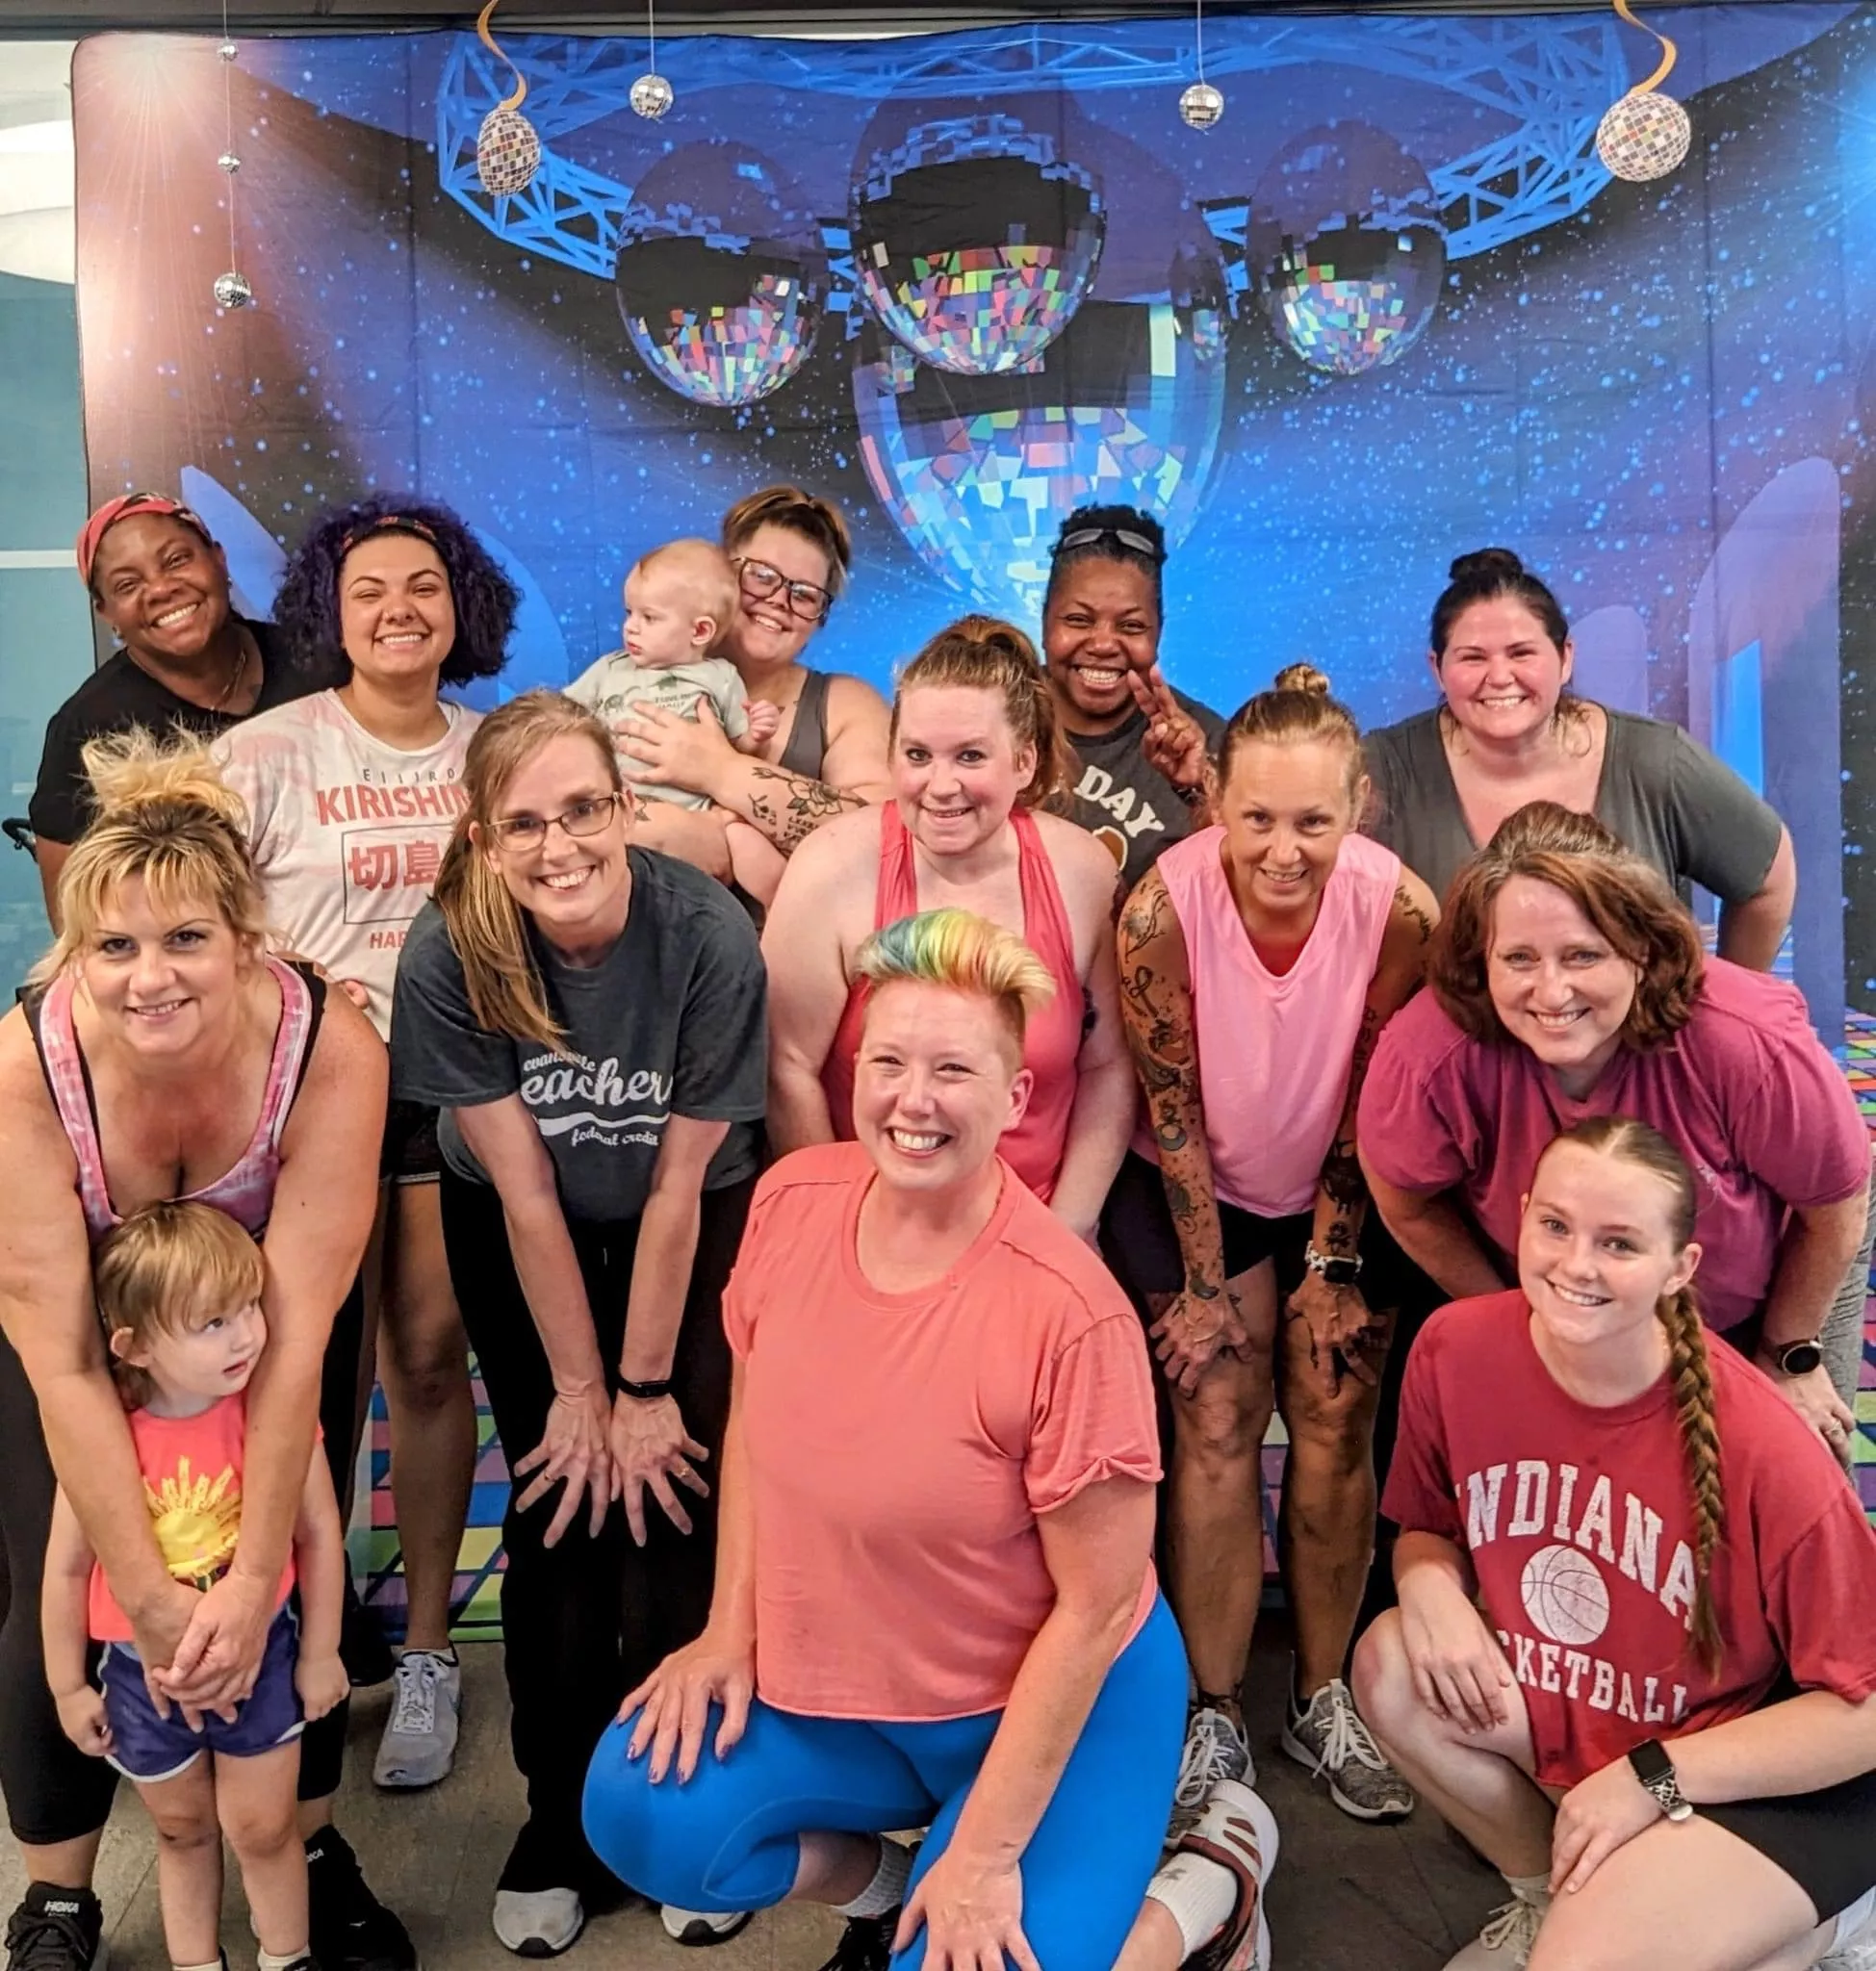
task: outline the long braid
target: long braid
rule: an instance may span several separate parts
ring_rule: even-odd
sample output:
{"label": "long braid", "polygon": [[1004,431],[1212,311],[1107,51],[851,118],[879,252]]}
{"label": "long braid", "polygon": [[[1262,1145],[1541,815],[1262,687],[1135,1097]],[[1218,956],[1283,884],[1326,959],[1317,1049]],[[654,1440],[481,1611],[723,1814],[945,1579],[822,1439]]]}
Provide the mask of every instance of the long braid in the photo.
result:
{"label": "long braid", "polygon": [[1695,1597],[1691,1614],[1691,1634],[1697,1653],[1709,1674],[1718,1672],[1723,1646],[1711,1594],[1710,1568],[1723,1529],[1724,1498],[1712,1381],[1703,1324],[1692,1289],[1684,1287],[1661,1303],[1659,1314],[1670,1345],[1670,1370],[1695,1520]]}

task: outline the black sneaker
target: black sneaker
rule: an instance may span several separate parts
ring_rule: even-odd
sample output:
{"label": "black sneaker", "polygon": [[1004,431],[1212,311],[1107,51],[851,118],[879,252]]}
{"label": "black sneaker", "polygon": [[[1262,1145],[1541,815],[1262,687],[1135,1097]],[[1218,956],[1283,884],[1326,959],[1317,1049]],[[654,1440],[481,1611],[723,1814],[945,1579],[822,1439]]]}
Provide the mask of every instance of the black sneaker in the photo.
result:
{"label": "black sneaker", "polygon": [[418,1954],[402,1922],[377,1900],[362,1877],[355,1855],[344,1837],[328,1825],[307,1839],[310,1952],[322,1971],[418,1971]]}
{"label": "black sneaker", "polygon": [[877,1918],[849,1918],[834,1953],[819,1971],[887,1971],[892,1953],[892,1943],[902,1913],[901,1908],[896,1907]]}
{"label": "black sneaker", "polygon": [[108,1952],[102,1936],[102,1909],[93,1892],[34,1881],[8,1921],[5,1936],[7,1955],[6,1971],[103,1971]]}

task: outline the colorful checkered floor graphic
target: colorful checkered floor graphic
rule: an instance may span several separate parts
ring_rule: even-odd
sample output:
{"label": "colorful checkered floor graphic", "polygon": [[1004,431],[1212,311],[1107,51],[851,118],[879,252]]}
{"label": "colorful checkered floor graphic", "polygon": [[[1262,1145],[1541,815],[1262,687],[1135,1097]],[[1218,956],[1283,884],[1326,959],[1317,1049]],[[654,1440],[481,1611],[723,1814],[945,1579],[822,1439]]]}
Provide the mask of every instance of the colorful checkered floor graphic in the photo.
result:
{"label": "colorful checkered floor graphic", "polygon": [[[500,1634],[499,1579],[501,1567],[501,1528],[508,1489],[506,1467],[479,1380],[475,1384],[479,1427],[479,1451],[468,1523],[460,1552],[455,1587],[456,1635],[463,1640],[492,1639]],[[369,1439],[370,1489],[351,1536],[352,1558],[365,1600],[394,1638],[403,1630],[404,1590],[389,1474],[388,1425],[381,1390],[373,1392]],[[1863,1379],[1857,1405],[1859,1424],[1855,1451],[1858,1483],[1864,1507],[1876,1522],[1876,1295],[1866,1314]],[[1847,1021],[1845,1067],[1864,1116],[1876,1132],[1876,1019],[1852,1012]],[[1265,1449],[1267,1568],[1272,1569],[1276,1492],[1282,1472],[1283,1447],[1274,1442]]]}

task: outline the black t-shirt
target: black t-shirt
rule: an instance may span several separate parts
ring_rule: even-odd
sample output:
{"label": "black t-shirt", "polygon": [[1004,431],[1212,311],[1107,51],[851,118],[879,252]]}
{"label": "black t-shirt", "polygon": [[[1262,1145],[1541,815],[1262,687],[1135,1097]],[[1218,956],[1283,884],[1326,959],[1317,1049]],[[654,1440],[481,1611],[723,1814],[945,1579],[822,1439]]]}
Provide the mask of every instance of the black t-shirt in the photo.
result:
{"label": "black t-shirt", "polygon": [[[1125,887],[1130,892],[1164,849],[1193,832],[1194,816],[1170,782],[1149,763],[1143,747],[1147,716],[1137,708],[1118,727],[1103,734],[1064,732],[1081,766],[1072,790],[1071,818],[1102,841],[1122,870]],[[1209,707],[1174,690],[1175,703],[1203,730],[1209,750],[1215,752],[1226,723]]]}
{"label": "black t-shirt", "polygon": [[463,970],[433,901],[418,913],[399,957],[390,1036],[394,1096],[441,1110],[439,1143],[449,1168],[471,1181],[488,1183],[450,1113],[520,1093],[553,1161],[563,1210],[572,1221],[607,1222],[636,1218],[647,1198],[665,1125],[672,1115],[732,1124],[706,1174],[704,1190],[739,1183],[758,1168],[757,1130],[766,1097],[766,975],[754,929],[723,885],[686,864],[634,846],[628,851],[633,884],[626,930],[602,963],[586,969],[567,966],[528,929],[548,1005],[566,1034],[570,1057],[480,1027],[470,1009]]}
{"label": "black t-shirt", "polygon": [[163,737],[178,724],[211,740],[244,718],[308,694],[317,684],[290,661],[283,638],[272,624],[240,619],[254,638],[263,666],[261,692],[251,711],[234,716],[196,705],[177,696],[120,650],[95,670],[59,708],[49,722],[29,817],[36,834],[51,843],[75,843],[90,817],[90,795],[82,761],[82,748],[91,739],[141,726]]}

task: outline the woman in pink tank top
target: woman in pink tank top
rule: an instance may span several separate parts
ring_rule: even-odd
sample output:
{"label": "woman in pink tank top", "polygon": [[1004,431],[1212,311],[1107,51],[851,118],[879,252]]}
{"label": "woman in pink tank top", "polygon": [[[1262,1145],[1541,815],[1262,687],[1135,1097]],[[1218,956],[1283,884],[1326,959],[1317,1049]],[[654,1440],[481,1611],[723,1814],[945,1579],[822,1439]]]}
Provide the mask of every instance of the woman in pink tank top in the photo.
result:
{"label": "woman in pink tank top", "polygon": [[[60,872],[61,933],[22,1004],[0,1020],[0,1162],[8,1184],[0,1272],[0,1523],[14,1595],[0,1640],[0,1779],[32,1884],[20,1922],[35,1923],[44,1893],[65,1892],[82,1930],[96,1914],[87,1882],[111,1800],[113,1772],[65,1742],[45,1685],[37,1602],[55,1473],[132,1622],[139,1652],[171,1698],[207,1710],[244,1700],[257,1677],[313,1447],[328,1338],[350,1294],[372,1223],[387,1076],[386,1052],[362,1012],[321,981],[265,954],[265,910],[239,804],[193,741],[166,747],[139,733],[87,748],[98,812]],[[91,1293],[90,1247],[119,1217],[152,1202],[188,1197],[215,1206],[266,1239],[264,1306],[273,1339],[251,1385],[244,1508],[233,1564],[206,1593],[171,1579],[157,1546],[124,1414],[106,1366]],[[415,1966],[407,1933],[366,1889],[349,1848],[325,1821],[341,1775],[345,1706],[310,1728],[299,1747],[302,1815],[311,1807],[309,1903],[313,1946],[329,1971]],[[328,1441],[350,1442],[361,1327],[336,1338]]]}
{"label": "woman in pink tank top", "polygon": [[1022,935],[1057,980],[1057,994],[1028,1028],[1024,1058],[1036,1080],[1026,1116],[1003,1140],[1001,1155],[1031,1189],[1082,1235],[1091,1237],[1128,1137],[1136,1099],[1119,1021],[1111,933],[1114,863],[1092,836],[1037,806],[1059,786],[1067,758],[1041,669],[1029,640],[1008,624],[969,616],[938,634],[904,671],[894,704],[891,735],[892,803],[845,816],[822,828],[794,854],[769,914],[763,943],[771,988],[770,1139],[778,1152],[852,1137],[853,1065],[865,992],[852,974],[852,957],[873,931],[921,910],[949,906],[969,910]]}
{"label": "woman in pink tank top", "polygon": [[1127,902],[1118,934],[1123,1011],[1145,1096],[1145,1125],[1117,1185],[1102,1229],[1110,1260],[1148,1315],[1174,1399],[1167,1592],[1183,1629],[1197,1689],[1175,1810],[1198,1807],[1213,1780],[1241,1777],[1249,1762],[1238,1698],[1261,1592],[1261,1449],[1274,1406],[1289,1427],[1281,1550],[1298,1645],[1283,1748],[1328,1780],[1334,1802],[1358,1819],[1399,1819],[1414,1803],[1356,1715],[1342,1675],[1375,1542],[1375,1500],[1372,1447],[1380,1370],[1411,1270],[1369,1208],[1353,1139],[1360,1085],[1381,1027],[1422,983],[1437,904],[1392,852],[1354,832],[1369,791],[1357,728],[1319,672],[1298,664],[1235,714],[1219,748],[1218,824],[1166,850]]}

